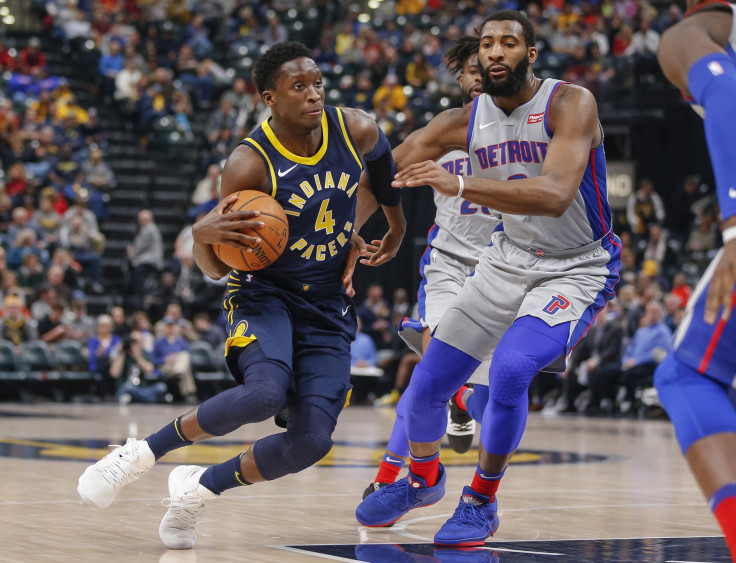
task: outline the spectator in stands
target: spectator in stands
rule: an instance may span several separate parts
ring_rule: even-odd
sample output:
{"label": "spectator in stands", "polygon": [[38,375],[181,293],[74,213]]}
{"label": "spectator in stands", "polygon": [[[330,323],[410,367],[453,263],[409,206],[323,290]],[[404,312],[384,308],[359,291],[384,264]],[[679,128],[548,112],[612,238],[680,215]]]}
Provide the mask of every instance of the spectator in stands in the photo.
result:
{"label": "spectator in stands", "polygon": [[193,319],[193,325],[198,335],[200,340],[207,342],[215,350],[226,341],[227,335],[225,331],[221,326],[212,323],[210,316],[207,312],[198,312]]}
{"label": "spectator in stands", "polygon": [[93,293],[100,294],[105,292],[102,283],[102,264],[100,254],[94,250],[93,238],[89,228],[84,222],[80,214],[76,214],[61,228],[59,239],[61,247],[70,252],[75,260],[85,269],[85,279],[89,284],[89,290]]}
{"label": "spectator in stands", "polygon": [[688,284],[686,275],[680,271],[673,276],[673,280],[671,292],[674,295],[679,299],[679,306],[682,310],[686,307],[693,290]]}
{"label": "spectator in stands", "polygon": [[121,44],[117,41],[111,41],[109,48],[109,53],[101,55],[98,65],[101,77],[100,94],[108,104],[115,92],[115,83],[118,73],[123,69],[124,61]]}
{"label": "spectator in stands", "polygon": [[63,29],[66,42],[78,47],[82,43],[91,37],[92,29],[91,22],[87,20],[86,14],[82,9],[77,9],[74,18],[64,24]]}
{"label": "spectator in stands", "polygon": [[84,182],[88,185],[88,189],[97,190],[106,193],[116,186],[116,182],[114,173],[107,163],[104,162],[102,151],[97,147],[90,149],[89,159],[82,163],[82,170],[84,177]]}
{"label": "spectator in stands", "polygon": [[71,309],[65,314],[64,323],[67,329],[67,338],[87,345],[87,341],[91,338],[95,331],[95,320],[87,314],[87,305],[83,298],[76,298],[72,300]]}
{"label": "spectator in stands", "polygon": [[64,302],[60,299],[57,300],[56,290],[47,282],[45,282],[36,287],[38,295],[36,300],[31,305],[30,310],[32,318],[37,322],[44,317],[49,314],[54,303],[59,302]]}
{"label": "spectator in stands", "polygon": [[686,246],[686,250],[692,254],[696,254],[700,255],[700,261],[709,261],[708,253],[716,248],[717,238],[717,226],[712,216],[706,215],[698,220],[688,236]]}
{"label": "spectator in stands", "polygon": [[126,316],[123,307],[119,306],[111,307],[110,314],[113,325],[113,333],[122,338],[126,337],[130,334],[131,330],[126,320]]}
{"label": "spectator in stands", "polygon": [[165,317],[162,322],[164,327],[164,332],[163,336],[155,340],[152,358],[157,371],[166,378],[176,382],[181,395],[187,403],[196,403],[196,387],[192,373],[191,360],[188,340],[181,335],[182,323],[170,317]]}
{"label": "spectator in stands", "polygon": [[562,412],[577,412],[575,400],[581,390],[588,384],[591,391],[591,397],[585,411],[588,415],[601,413],[612,414],[614,406],[611,400],[602,405],[600,400],[611,395],[602,390],[600,382],[617,381],[621,370],[621,350],[623,338],[623,330],[620,320],[617,316],[609,316],[608,311],[613,307],[609,304],[599,312],[595,322],[575,349],[566,370],[563,374],[563,393],[566,405]]}
{"label": "spectator in stands", "polygon": [[18,281],[21,286],[28,295],[33,295],[34,289],[38,287],[46,280],[46,273],[38,253],[28,253],[23,256],[21,265],[18,271]]}
{"label": "spectator in stands", "polygon": [[123,405],[133,402],[150,403],[159,403],[167,399],[171,400],[171,395],[167,393],[167,387],[166,383],[156,378],[155,368],[148,353],[142,348],[140,333],[134,332],[122,339],[120,350],[113,360],[110,367],[110,375],[115,382],[116,389],[115,400]]}
{"label": "spectator in stands", "polygon": [[205,132],[210,143],[214,144],[219,138],[220,131],[224,129],[235,130],[238,118],[238,112],[233,106],[230,98],[222,98],[219,107],[210,116],[207,122]]}
{"label": "spectator in stands", "polygon": [[190,317],[197,308],[202,309],[202,299],[207,289],[203,274],[195,262],[193,256],[189,255],[183,255],[180,260],[180,270],[176,280],[174,294],[183,307],[185,316]]}
{"label": "spectator in stands", "polygon": [[132,291],[134,296],[141,301],[145,293],[145,282],[149,276],[156,273],[164,265],[163,254],[163,243],[161,233],[154,221],[154,216],[150,210],[144,209],[138,213],[139,230],[133,240],[133,244],[128,246],[128,255],[132,268]]}
{"label": "spectator in stands", "polygon": [[127,103],[129,107],[131,103],[135,103],[138,98],[138,85],[143,75],[137,66],[134,58],[130,57],[125,59],[123,70],[119,71],[115,79],[115,91],[114,96],[116,100]]}
{"label": "spectator in stands", "polygon": [[52,304],[50,311],[38,322],[38,331],[39,339],[49,344],[53,344],[66,339],[67,328],[62,321],[65,310],[65,304],[61,301],[57,301]]}
{"label": "spectator in stands", "polygon": [[368,287],[365,300],[362,305],[358,307],[357,313],[363,324],[364,332],[373,339],[375,344],[378,349],[385,348],[390,346],[391,340],[390,328],[391,316],[391,310],[388,303],[383,297],[383,287],[379,284],[374,283]]}
{"label": "spectator in stands", "polygon": [[376,91],[373,97],[373,107],[376,111],[383,107],[388,111],[398,112],[404,109],[408,100],[403,88],[398,82],[397,76],[392,74],[385,77],[381,86]]}
{"label": "spectator in stands", "polygon": [[676,263],[677,259],[677,255],[669,244],[669,233],[658,223],[651,223],[648,228],[649,232],[649,239],[641,244],[641,255],[639,261],[642,262],[649,260],[653,260],[660,268],[668,268]]}
{"label": "spectator in stands", "polygon": [[143,348],[148,354],[152,353],[155,337],[151,331],[151,325],[147,314],[143,311],[140,310],[133,313],[131,317],[131,327],[132,331],[137,332],[140,336]]}
{"label": "spectator in stands", "polygon": [[626,52],[632,43],[633,33],[632,27],[628,23],[623,23],[613,39],[612,54],[616,58],[626,56]]}
{"label": "spectator in stands", "polygon": [[363,368],[370,367],[377,368],[377,350],[372,338],[362,331],[362,323],[359,316],[357,319],[357,327],[355,339],[351,345],[351,367],[356,367]]}
{"label": "spectator in stands", "polygon": [[53,208],[53,198],[46,194],[53,193],[53,188],[45,188],[42,192],[38,207],[32,214],[30,224],[42,233],[44,239],[50,251],[53,251],[57,243],[62,220],[58,213]]}
{"label": "spectator in stands", "polygon": [[10,249],[7,254],[7,266],[12,269],[18,271],[22,265],[24,257],[29,254],[37,254],[39,261],[44,265],[49,263],[49,252],[40,246],[36,233],[32,228],[26,228],[19,231]]}
{"label": "spectator in stands", "polygon": [[[621,384],[627,388],[626,399],[632,405],[635,399],[635,390],[640,387],[651,386],[653,382],[653,375],[657,365],[663,360],[667,352],[672,334],[670,330],[663,321],[663,307],[658,301],[652,301],[647,304],[645,314],[640,321],[640,327],[636,332],[624,354],[622,363]],[[622,407],[624,413],[628,408]]]}
{"label": "spectator in stands", "polygon": [[26,191],[29,185],[25,165],[21,162],[16,162],[9,167],[7,174],[8,174],[5,184],[6,192],[9,195],[14,206],[22,206],[25,201]]}
{"label": "spectator in stands", "polygon": [[6,295],[4,302],[4,307],[2,317],[0,324],[0,338],[12,342],[16,347],[17,352],[22,343],[32,340],[35,336],[35,332],[30,319],[25,316],[23,312],[23,303],[20,297],[16,295]]}
{"label": "spectator in stands", "polygon": [[268,19],[266,28],[263,32],[262,38],[263,44],[269,47],[288,40],[288,32],[285,26],[280,21],[278,15],[274,12]]}
{"label": "spectator in stands", "polygon": [[37,77],[41,76],[45,72],[46,66],[46,57],[41,48],[41,40],[37,37],[31,37],[28,41],[26,48],[21,51],[18,63],[18,72],[22,74],[31,75]]}
{"label": "spectator in stands", "polygon": [[49,172],[49,178],[53,183],[55,188],[69,201],[74,201],[78,192],[81,188],[81,183],[83,176],[80,165],[73,157],[73,152],[71,144],[63,144],[59,152],[59,155]]}
{"label": "spectator in stands", "polygon": [[627,202],[627,220],[633,234],[635,243],[643,239],[647,232],[649,225],[653,223],[663,223],[665,218],[665,209],[661,198],[654,190],[654,184],[649,178],[642,178],[639,183],[639,189],[629,196]]}
{"label": "spectator in stands", "polygon": [[5,40],[0,38],[0,71],[14,71],[17,65],[17,61],[11,53],[7,46]]}
{"label": "spectator in stands", "polygon": [[[147,291],[143,303],[143,307],[152,319],[160,319],[164,316],[164,310],[167,304],[177,300],[175,292],[177,278],[171,269],[167,268],[161,271],[158,283],[149,291]],[[157,336],[161,334],[157,330]]]}
{"label": "spectator in stands", "polygon": [[[59,247],[54,250],[51,262],[52,266],[59,266],[61,273],[61,279],[62,283],[71,289],[78,289],[80,285],[79,281],[82,274],[82,269],[81,265],[74,261],[70,253],[66,250]],[[66,299],[66,295],[59,295]]]}
{"label": "spectator in stands", "polygon": [[680,299],[675,295],[669,292],[664,299],[664,322],[673,334],[675,332],[681,320],[684,313],[684,309],[680,307]]}
{"label": "spectator in stands", "polygon": [[[194,328],[191,322],[183,318],[181,305],[177,302],[171,302],[166,305],[164,316],[166,318],[173,319],[180,325],[182,334],[187,340],[191,342],[199,339],[198,333]],[[162,319],[154,325],[154,332],[156,339],[165,335],[165,325]]]}
{"label": "spectator in stands", "polygon": [[88,356],[89,362],[89,371],[101,375],[101,381],[99,395],[103,398],[108,398],[114,396],[114,383],[111,377],[110,370],[112,360],[114,356],[118,351],[121,343],[121,339],[112,333],[112,321],[109,315],[99,315],[96,320],[96,334],[88,339],[87,343],[87,347],[85,351]]}
{"label": "spectator in stands", "polygon": [[221,170],[219,164],[214,163],[207,166],[206,174],[204,178],[198,182],[193,194],[192,193],[191,201],[194,206],[197,206],[211,199],[214,188],[219,194],[219,190],[221,175]]}
{"label": "spectator in stands", "polygon": [[651,27],[651,22],[646,18],[642,18],[640,22],[638,30],[633,34],[631,42],[625,51],[625,56],[645,56],[652,57],[656,56],[657,49],[659,44],[660,34]]}

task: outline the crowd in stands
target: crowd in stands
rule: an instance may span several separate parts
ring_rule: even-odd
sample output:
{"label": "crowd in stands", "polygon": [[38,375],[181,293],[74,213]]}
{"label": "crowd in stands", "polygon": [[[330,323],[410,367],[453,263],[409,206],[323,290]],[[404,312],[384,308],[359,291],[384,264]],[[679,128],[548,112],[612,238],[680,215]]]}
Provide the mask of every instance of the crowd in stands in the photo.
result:
{"label": "crowd in stands", "polygon": [[[647,0],[616,0],[519,2],[515,0],[384,0],[363,14],[359,6],[327,1],[285,0],[255,2],[248,0],[33,0],[32,4],[44,22],[44,33],[69,50],[92,48],[100,53],[95,86],[101,104],[114,107],[134,123],[142,137],[165,117],[199,152],[199,181],[191,185],[189,220],[177,238],[173,256],[168,261],[153,210],[140,210],[138,231],[129,246],[130,300],[93,320],[85,313],[86,296],[105,292],[101,261],[105,246],[106,203],[114,193],[116,178],[105,157],[108,144],[94,107],[80,107],[64,76],[50,75],[40,39],[33,38],[18,52],[0,40],[0,71],[5,72],[6,89],[0,101],[0,153],[3,175],[0,190],[0,296],[3,304],[2,337],[17,346],[36,337],[51,345],[69,339],[82,343],[89,359],[89,370],[101,376],[97,397],[131,401],[192,400],[197,391],[187,350],[191,343],[203,340],[216,350],[225,339],[220,320],[211,318],[196,303],[217,302],[222,289],[206,281],[193,261],[191,224],[217,205],[221,164],[240,139],[268,115],[250,77],[252,66],[262,50],[277,42],[295,38],[310,46],[325,77],[328,103],[362,108],[372,113],[394,146],[442,109],[460,102],[456,79],[443,65],[443,54],[462,34],[473,34],[492,9],[524,8],[535,26],[540,57],[535,66],[536,74],[566,79],[590,88],[602,105],[622,100],[632,84],[660,80],[655,55],[661,33],[683,17],[677,4],[652,6]],[[625,245],[617,299],[602,313],[561,376],[541,377],[530,398],[534,406],[555,404],[557,409],[612,413],[636,399],[635,390],[646,385],[660,354],[642,354],[654,341],[658,350],[680,321],[694,282],[719,245],[717,201],[698,177],[690,175],[672,198],[663,202],[651,180],[642,179],[616,229]],[[387,302],[380,285],[370,287],[359,311],[363,332],[356,342],[355,367],[376,367],[386,374],[374,394],[388,393],[382,403],[396,403],[418,359],[396,336],[397,322],[413,310],[406,291],[400,290]],[[204,138],[193,137],[191,123],[194,112],[207,114]],[[613,341],[619,345],[610,351],[600,347]],[[620,398],[614,393],[620,384],[627,392]]]}

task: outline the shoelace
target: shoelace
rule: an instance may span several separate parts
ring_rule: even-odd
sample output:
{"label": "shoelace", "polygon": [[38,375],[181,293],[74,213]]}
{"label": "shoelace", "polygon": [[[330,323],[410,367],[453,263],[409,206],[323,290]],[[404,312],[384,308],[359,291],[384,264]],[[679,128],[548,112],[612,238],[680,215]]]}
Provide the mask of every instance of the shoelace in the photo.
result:
{"label": "shoelace", "polygon": [[140,472],[132,472],[123,466],[123,462],[130,464],[134,461],[135,455],[131,448],[126,450],[125,446],[112,444],[109,447],[123,448],[117,455],[117,457],[103,458],[104,463],[98,469],[104,479],[114,486],[126,482],[131,478],[137,476]]}
{"label": "shoelace", "polygon": [[454,428],[452,429],[456,432],[469,432],[471,428],[471,423],[470,421],[468,422],[461,423],[457,422],[453,422],[451,423]]}
{"label": "shoelace", "polygon": [[474,526],[487,527],[488,523],[486,517],[482,513],[478,507],[472,504],[463,502],[459,505],[451,519],[457,521],[455,522],[462,526],[467,526],[469,525]]}
{"label": "shoelace", "polygon": [[162,506],[169,508],[172,519],[166,524],[170,527],[186,531],[196,529],[197,522],[197,518],[199,511],[204,505],[204,500],[201,496],[194,493],[186,493],[180,497],[163,499],[161,502]]}
{"label": "shoelace", "polygon": [[410,487],[408,480],[402,479],[395,482],[393,487],[382,487],[383,495],[382,500],[384,500],[384,504],[394,505],[396,500],[401,500],[408,503],[408,494]]}

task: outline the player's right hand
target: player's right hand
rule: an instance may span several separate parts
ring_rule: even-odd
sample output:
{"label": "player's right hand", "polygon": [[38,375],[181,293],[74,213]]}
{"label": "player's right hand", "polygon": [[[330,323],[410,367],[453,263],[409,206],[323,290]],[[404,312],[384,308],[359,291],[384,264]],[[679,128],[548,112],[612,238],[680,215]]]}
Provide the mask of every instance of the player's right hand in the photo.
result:
{"label": "player's right hand", "polygon": [[714,324],[718,318],[719,309],[722,307],[721,317],[724,322],[728,320],[736,298],[734,287],[736,283],[736,239],[725,244],[711,281],[706,300],[704,319],[708,324]]}
{"label": "player's right hand", "polygon": [[215,208],[193,226],[193,237],[196,242],[206,244],[224,244],[247,251],[261,242],[260,237],[248,235],[242,232],[249,228],[259,230],[265,223],[254,219],[260,215],[259,211],[251,210],[225,213],[226,207],[237,199],[236,194],[222,199]]}

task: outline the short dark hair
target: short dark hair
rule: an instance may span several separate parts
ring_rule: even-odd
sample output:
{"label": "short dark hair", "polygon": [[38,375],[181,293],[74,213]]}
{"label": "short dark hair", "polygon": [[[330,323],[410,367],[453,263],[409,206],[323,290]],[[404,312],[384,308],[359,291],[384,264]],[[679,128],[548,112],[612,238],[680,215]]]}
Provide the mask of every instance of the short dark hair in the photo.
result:
{"label": "short dark hair", "polygon": [[293,41],[288,41],[274,45],[259,58],[253,69],[253,76],[258,92],[261,93],[266,90],[275,88],[275,83],[280,73],[280,70],[283,64],[295,59],[305,57],[311,59],[313,56],[311,50],[302,43]]}
{"label": "short dark hair", "polygon": [[482,24],[479,31],[479,37],[484,26],[491,21],[516,21],[522,25],[524,39],[527,47],[535,46],[536,42],[535,32],[531,21],[521,12],[514,10],[498,10],[489,16]]}
{"label": "short dark hair", "polygon": [[446,52],[447,61],[446,66],[449,71],[454,74],[462,72],[464,65],[471,56],[478,53],[480,40],[477,36],[465,36],[454,42],[456,45]]}

